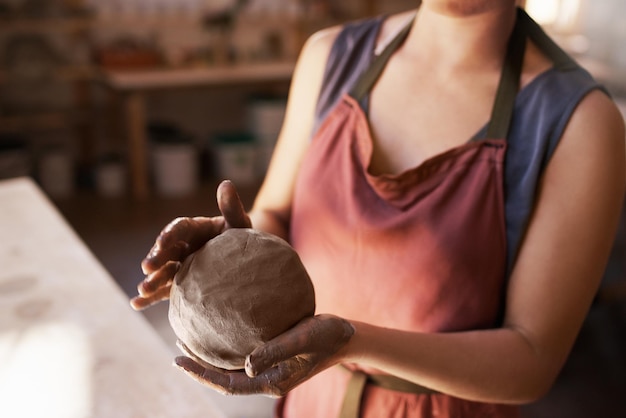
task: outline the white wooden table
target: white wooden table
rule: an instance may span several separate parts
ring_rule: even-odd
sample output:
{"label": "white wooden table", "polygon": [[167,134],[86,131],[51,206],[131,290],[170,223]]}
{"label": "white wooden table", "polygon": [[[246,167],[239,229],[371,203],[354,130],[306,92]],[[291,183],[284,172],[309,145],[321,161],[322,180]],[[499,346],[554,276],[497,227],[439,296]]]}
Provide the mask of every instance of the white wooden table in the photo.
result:
{"label": "white wooden table", "polygon": [[114,418],[162,417],[167,418],[222,418],[226,416],[207,394],[208,390],[172,367],[172,353],[142,315],[131,309],[126,296],[36,185],[26,178],[0,181],[0,417],[59,418],[91,417]]}

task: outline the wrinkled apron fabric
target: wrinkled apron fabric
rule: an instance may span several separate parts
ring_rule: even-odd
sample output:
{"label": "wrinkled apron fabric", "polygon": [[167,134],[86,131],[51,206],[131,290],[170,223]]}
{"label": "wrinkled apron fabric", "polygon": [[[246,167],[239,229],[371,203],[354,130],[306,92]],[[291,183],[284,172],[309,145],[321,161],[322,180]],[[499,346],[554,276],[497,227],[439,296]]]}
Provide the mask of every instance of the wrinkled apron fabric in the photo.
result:
{"label": "wrinkled apron fabric", "polygon": [[[299,254],[316,288],[317,312],[328,313],[384,327],[417,332],[449,332],[490,328],[498,325],[501,316],[505,283],[506,253],[503,184],[503,164],[506,147],[505,136],[471,141],[428,159],[416,167],[396,175],[373,175],[369,169],[373,148],[373,140],[366,115],[355,98],[346,93],[325,120],[316,134],[301,168],[295,191],[289,240]],[[517,407],[466,401],[442,394],[418,394],[401,392],[367,384],[360,398],[360,417],[517,417]],[[334,367],[314,377],[293,390],[278,405],[276,416],[290,418],[331,418],[339,416],[351,374],[341,367]]]}
{"label": "wrinkled apron fabric", "polygon": [[[396,176],[375,176],[366,171],[373,151],[366,118],[355,100],[347,95],[322,126],[302,167],[293,206],[291,239],[315,285],[318,312],[326,312],[384,327],[421,332],[444,332],[493,327],[500,311],[503,291],[506,250],[504,223],[502,177],[505,142],[501,140],[487,140],[471,142],[430,159],[413,169]],[[367,385],[363,394],[361,413],[363,417],[496,416],[515,416],[499,410],[511,408],[468,402],[440,394],[417,395],[393,391]],[[338,417],[350,374],[343,370],[334,368],[315,377],[289,393],[284,404],[283,417]]]}

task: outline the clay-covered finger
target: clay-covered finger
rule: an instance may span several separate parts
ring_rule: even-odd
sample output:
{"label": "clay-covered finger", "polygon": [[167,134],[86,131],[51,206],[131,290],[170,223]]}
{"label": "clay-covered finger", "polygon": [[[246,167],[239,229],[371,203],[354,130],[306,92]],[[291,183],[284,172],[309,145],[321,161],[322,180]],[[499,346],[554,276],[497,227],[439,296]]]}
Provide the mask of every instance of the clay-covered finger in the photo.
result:
{"label": "clay-covered finger", "polygon": [[278,368],[273,376],[274,380],[267,376],[260,376],[253,378],[249,378],[243,371],[226,371],[221,369],[210,367],[205,367],[187,357],[182,356],[175,359],[175,365],[189,376],[198,382],[211,388],[225,395],[244,395],[261,394],[274,397],[283,396],[287,391],[279,388],[283,386],[293,387],[291,381],[295,376],[280,372]]}
{"label": "clay-covered finger", "polygon": [[190,247],[187,241],[180,240],[174,241],[168,238],[168,242],[164,243],[162,239],[158,239],[156,244],[152,248],[146,257],[142,260],[141,265],[142,271],[146,274],[151,274],[159,269],[169,261],[181,261],[191,253]]}
{"label": "clay-covered finger", "polygon": [[132,308],[139,311],[144,309],[155,304],[168,299],[171,288],[171,284],[161,288],[156,292],[147,297],[141,296],[137,296],[131,299],[130,303]]}
{"label": "clay-covered finger", "polygon": [[307,345],[306,333],[295,327],[280,335],[254,350],[245,360],[245,372],[250,377],[254,377],[266,371],[275,365],[299,354],[308,352],[311,349]]}
{"label": "clay-covered finger", "polygon": [[155,244],[144,259],[141,264],[144,274],[149,274],[157,270],[169,261],[184,261],[185,258],[197,250],[208,241],[224,230],[225,220],[221,216],[212,218],[202,217],[180,217],[171,222],[158,236]]}
{"label": "clay-covered finger", "polygon": [[329,359],[342,348],[350,339],[354,333],[354,328],[349,322],[341,318],[330,315],[319,315],[306,318],[290,329],[257,348],[246,358],[245,371],[251,377],[259,375],[277,364],[282,363],[291,358],[296,358],[300,355],[305,354],[312,355],[319,359]]}
{"label": "clay-covered finger", "polygon": [[190,245],[199,224],[198,220],[194,218],[184,217],[178,217],[169,223],[159,234],[153,246],[142,262],[142,268],[146,274],[148,274],[164,265],[168,261],[182,261],[189,253],[193,252]]}
{"label": "clay-covered finger", "polygon": [[233,183],[229,180],[225,180],[219,184],[217,191],[217,201],[219,209],[225,219],[227,228],[251,228],[251,221],[247,214]]}
{"label": "clay-covered finger", "polygon": [[[198,382],[215,390],[225,395],[246,394],[241,392],[233,386],[231,386],[231,376],[236,373],[245,376],[245,374],[241,372],[229,372],[215,368],[203,366],[189,357],[183,356],[175,357],[174,364],[186,374]],[[238,381],[235,377],[234,382]]]}
{"label": "clay-covered finger", "polygon": [[168,284],[172,280],[182,264],[182,263],[175,261],[171,261],[166,263],[163,267],[147,276],[137,287],[139,295],[145,297],[149,296],[160,289],[162,287]]}

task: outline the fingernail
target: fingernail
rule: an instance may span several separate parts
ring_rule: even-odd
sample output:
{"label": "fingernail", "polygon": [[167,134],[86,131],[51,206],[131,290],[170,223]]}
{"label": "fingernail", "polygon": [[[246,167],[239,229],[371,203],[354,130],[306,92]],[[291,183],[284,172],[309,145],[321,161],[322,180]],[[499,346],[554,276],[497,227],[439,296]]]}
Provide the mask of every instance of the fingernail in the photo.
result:
{"label": "fingernail", "polygon": [[256,368],[252,363],[251,357],[249,354],[246,358],[244,368],[245,372],[248,377],[253,378],[257,376],[258,372]]}

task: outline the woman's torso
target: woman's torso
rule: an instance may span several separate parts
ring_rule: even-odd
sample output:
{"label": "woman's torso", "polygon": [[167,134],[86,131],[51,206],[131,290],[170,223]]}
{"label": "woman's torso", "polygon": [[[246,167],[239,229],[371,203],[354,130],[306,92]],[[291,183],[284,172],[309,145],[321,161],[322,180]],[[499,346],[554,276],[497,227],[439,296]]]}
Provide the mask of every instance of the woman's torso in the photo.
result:
{"label": "woman's torso", "polygon": [[[379,325],[415,331],[436,332],[495,327],[501,307],[503,285],[532,206],[532,198],[540,172],[557,142],[567,117],[559,114],[536,122],[536,106],[549,111],[543,91],[557,80],[562,86],[546,95],[561,93],[559,111],[571,112],[574,103],[596,85],[578,70],[564,77],[551,70],[542,74],[518,95],[509,141],[466,142],[469,138],[445,138],[444,152],[429,156],[422,147],[407,157],[409,168],[395,167],[400,172],[387,175],[372,165],[376,139],[366,116],[374,97],[367,95],[359,102],[341,96],[352,87],[357,75],[368,66],[382,20],[372,20],[349,26],[339,35],[330,57],[318,107],[320,124],[299,178],[293,205],[291,239],[315,283],[319,310]],[[363,402],[372,402],[371,416],[380,416],[380,406],[390,401],[389,416],[428,416],[437,410],[449,417],[464,413],[503,417],[514,414],[509,408],[461,401],[442,395],[400,395],[369,387]],[[298,416],[305,409],[308,416],[331,416],[341,398],[347,377],[333,368],[290,392],[285,403],[285,416]],[[534,131],[519,130],[522,124],[534,127]],[[412,144],[415,137],[409,137],[405,143]],[[406,415],[392,415],[403,409]]]}

